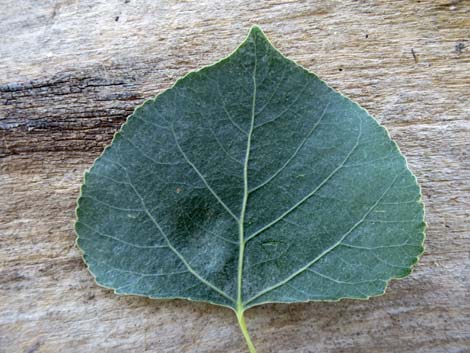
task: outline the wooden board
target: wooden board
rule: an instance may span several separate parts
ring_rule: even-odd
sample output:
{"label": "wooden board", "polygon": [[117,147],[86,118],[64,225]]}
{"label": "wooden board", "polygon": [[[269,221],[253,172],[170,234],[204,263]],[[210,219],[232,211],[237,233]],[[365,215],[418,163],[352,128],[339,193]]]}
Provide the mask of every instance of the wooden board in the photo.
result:
{"label": "wooden board", "polygon": [[422,185],[428,224],[426,252],[410,277],[392,283],[385,296],[365,301],[262,306],[247,312],[247,321],[259,353],[277,352],[302,353],[334,352],[461,353],[470,352],[470,1],[244,1],[60,0],[54,1],[0,0],[0,352],[156,352],[160,353],[247,352],[233,314],[226,309],[182,301],[157,301],[136,297],[119,297],[95,284],[74,244],[74,207],[83,174],[136,105],[171,85],[180,76],[229,54],[245,36],[251,24],[259,24],[279,49],[367,108],[392,132]]}

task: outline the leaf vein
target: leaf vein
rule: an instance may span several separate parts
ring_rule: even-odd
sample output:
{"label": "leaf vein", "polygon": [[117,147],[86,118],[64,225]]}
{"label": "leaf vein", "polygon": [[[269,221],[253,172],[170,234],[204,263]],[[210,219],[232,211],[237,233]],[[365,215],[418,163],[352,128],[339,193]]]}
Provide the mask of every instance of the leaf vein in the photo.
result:
{"label": "leaf vein", "polygon": [[101,204],[106,206],[106,207],[121,211],[138,212],[143,212],[143,210],[142,209],[134,208],[123,208],[115,206],[112,205],[104,201],[98,199],[92,196],[88,195],[82,195],[82,198],[88,198]]}
{"label": "leaf vein", "polygon": [[164,245],[150,245],[148,246],[135,244],[130,242],[125,241],[121,239],[104,233],[95,229],[82,221],[78,221],[77,223],[81,224],[96,234],[103,237],[111,239],[129,246],[142,249],[149,249],[164,248],[168,248],[168,246]]}
{"label": "leaf vein", "polygon": [[189,159],[186,154],[183,150],[179,143],[174,130],[174,129],[173,125],[171,130],[177,147],[177,148],[182,155],[185,160],[192,168],[200,178],[206,186],[211,193],[227,212],[235,219],[238,224],[239,220],[237,217],[212,188],[204,176],[194,164]]}
{"label": "leaf vein", "polygon": [[247,138],[247,140],[243,172],[243,178],[244,186],[242,203],[239,224],[239,256],[238,261],[237,284],[237,310],[242,310],[243,304],[242,292],[244,255],[245,245],[245,231],[244,227],[245,217],[249,194],[248,189],[248,167],[251,148],[251,141],[254,129],[256,105],[257,83],[256,79],[257,71],[257,58],[256,37],[254,40],[254,64],[252,76],[253,91],[252,92],[252,102],[250,124],[250,129]]}
{"label": "leaf vein", "polygon": [[246,238],[246,242],[247,242],[254,238],[281,220],[310,198],[328,182],[344,165],[357,148],[359,144],[360,139],[362,135],[362,120],[360,120],[359,131],[356,142],[351,151],[347,154],[345,158],[325,179],[311,192],[289,209],[283,213],[277,218],[257,231],[256,231],[248,237]]}
{"label": "leaf vein", "polygon": [[120,166],[125,172],[130,185],[136,195],[139,199],[145,212],[154,224],[155,226],[164,238],[167,245],[170,249],[180,260],[193,275],[195,277],[201,282],[225,298],[232,302],[236,301],[228,295],[219,288],[205,279],[196,272],[190,265],[182,255],[170,242],[168,237],[159,224],[150,212],[145,203],[145,201],[133,184],[129,176],[126,168],[119,163],[115,162],[114,163]]}
{"label": "leaf vein", "polygon": [[288,107],[278,114],[278,115],[271,119],[259,124],[255,126],[254,125],[254,130],[255,130],[262,127],[263,126],[274,122],[281,117],[290,110],[290,109],[298,100],[302,95],[306,89],[309,83],[309,81],[308,80],[304,86],[303,86],[298,94],[295,98],[288,106]]}
{"label": "leaf vein", "polygon": [[310,268],[307,268],[307,272],[311,272],[321,277],[339,284],[343,284],[352,285],[370,283],[374,283],[378,281],[380,280],[373,280],[359,281],[353,282],[349,281],[345,281],[339,280],[329,276],[317,271]]}
{"label": "leaf vein", "polygon": [[283,280],[278,283],[263,290],[254,295],[249,299],[245,303],[245,305],[253,301],[259,297],[285,284],[295,277],[302,273],[325,256],[342,244],[349,234],[363,223],[367,217],[374,209],[393,186],[401,174],[398,174],[394,179],[379,198],[364,214],[359,221],[354,224],[350,229],[339,238],[339,240],[326,249],[314,259],[298,270],[294,272]]}
{"label": "leaf vein", "polygon": [[325,107],[320,117],[309,132],[307,134],[305,138],[301,142],[294,152],[286,162],[270,177],[266,180],[257,186],[249,190],[249,194],[263,187],[273,180],[276,176],[284,170],[296,156],[314,132],[325,115],[331,102],[331,97]]}

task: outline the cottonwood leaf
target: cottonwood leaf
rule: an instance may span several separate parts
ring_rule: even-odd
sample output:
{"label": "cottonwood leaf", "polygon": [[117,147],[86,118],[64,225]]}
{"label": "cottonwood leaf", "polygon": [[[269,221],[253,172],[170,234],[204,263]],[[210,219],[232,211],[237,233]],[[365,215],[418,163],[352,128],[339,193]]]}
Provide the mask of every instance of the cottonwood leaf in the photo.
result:
{"label": "cottonwood leaf", "polygon": [[[99,284],[114,289],[116,293],[140,295],[155,298],[181,298],[212,303],[234,309],[248,340],[242,314],[246,309],[263,303],[362,298],[383,294],[389,279],[407,276],[423,250],[424,231],[423,210],[419,187],[403,156],[384,128],[361,107],[331,88],[316,76],[285,57],[273,47],[258,27],[253,27],[245,41],[228,57],[212,65],[186,75],[172,87],[137,108],[85,176],[78,202],[76,230],[85,261]],[[251,353],[255,349],[249,341]]]}

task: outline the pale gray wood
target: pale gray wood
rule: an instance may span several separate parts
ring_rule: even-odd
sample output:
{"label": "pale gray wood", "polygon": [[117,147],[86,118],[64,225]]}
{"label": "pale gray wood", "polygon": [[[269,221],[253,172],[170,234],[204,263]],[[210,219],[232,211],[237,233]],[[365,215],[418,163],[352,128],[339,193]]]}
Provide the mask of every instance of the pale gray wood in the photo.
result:
{"label": "pale gray wood", "polygon": [[459,353],[470,352],[470,175],[469,149],[470,133],[470,1],[232,1],[70,0],[47,1],[25,0],[0,0],[0,352],[156,352],[160,353],[245,352],[245,346],[232,312],[226,309],[182,301],[156,301],[135,297],[119,297],[95,284],[74,244],[74,208],[83,172],[89,167],[133,107],[170,85],[183,74],[229,54],[245,36],[251,24],[260,24],[278,48],[368,109],[391,131],[424,189],[428,228],[425,254],[410,278],[392,282],[385,296],[365,301],[262,306],[249,311],[246,318],[259,353],[277,352],[294,353],[340,352],[351,353]]}

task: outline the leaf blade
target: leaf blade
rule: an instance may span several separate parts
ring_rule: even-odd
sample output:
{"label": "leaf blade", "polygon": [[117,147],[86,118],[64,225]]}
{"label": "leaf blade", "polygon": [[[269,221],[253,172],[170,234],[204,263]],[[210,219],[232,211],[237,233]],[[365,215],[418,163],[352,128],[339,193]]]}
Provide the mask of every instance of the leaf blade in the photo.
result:
{"label": "leaf blade", "polygon": [[[404,158],[386,131],[366,111],[329,87],[317,77],[286,58],[273,47],[261,31],[256,26],[233,54],[213,65],[187,75],[170,89],[139,107],[129,119],[86,176],[78,203],[76,228],[79,247],[85,252],[85,260],[99,283],[122,292],[158,298],[181,298],[204,301],[238,310],[269,302],[290,302],[310,300],[337,300],[345,297],[362,298],[383,293],[389,280],[407,275],[421,253],[424,239],[424,216],[419,187]],[[403,209],[414,216],[407,224],[403,217]],[[366,276],[368,267],[373,269],[372,276]],[[139,260],[137,249],[145,255]]]}

